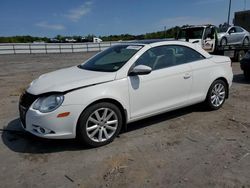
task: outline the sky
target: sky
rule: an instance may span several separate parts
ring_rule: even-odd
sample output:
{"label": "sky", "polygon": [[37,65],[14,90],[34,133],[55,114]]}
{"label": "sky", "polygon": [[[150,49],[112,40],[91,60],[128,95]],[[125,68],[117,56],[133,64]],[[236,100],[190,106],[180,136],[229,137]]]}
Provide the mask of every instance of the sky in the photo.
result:
{"label": "sky", "polygon": [[[173,26],[181,26],[185,24],[213,24],[218,25],[227,21],[229,0],[0,0],[0,36],[28,35],[45,37],[54,37],[59,34],[64,36],[77,35],[85,36],[91,34],[98,36],[121,34],[143,34],[156,31],[163,30],[165,26],[170,29]],[[250,0],[232,0],[231,21],[232,22],[235,11],[250,10]]]}

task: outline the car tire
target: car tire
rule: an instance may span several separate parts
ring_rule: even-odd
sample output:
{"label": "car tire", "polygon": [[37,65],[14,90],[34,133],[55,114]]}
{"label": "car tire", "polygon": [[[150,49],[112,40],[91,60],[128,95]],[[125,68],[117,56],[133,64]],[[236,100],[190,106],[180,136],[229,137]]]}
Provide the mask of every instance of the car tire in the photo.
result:
{"label": "car tire", "polygon": [[244,75],[246,80],[249,81],[250,79],[250,71],[248,71],[244,70]]}
{"label": "car tire", "polygon": [[245,37],[243,41],[243,46],[249,45],[249,38],[247,37]]}
{"label": "car tire", "polygon": [[227,44],[227,40],[224,36],[221,40],[220,45],[222,46],[226,46]]}
{"label": "car tire", "polygon": [[221,108],[225,101],[227,94],[228,90],[227,85],[224,80],[217,80],[213,82],[208,91],[205,103],[206,103],[207,107],[211,110],[217,110]]}
{"label": "car tire", "polygon": [[76,135],[77,133],[77,139],[82,143],[88,146],[93,147],[98,147],[111,143],[119,133],[121,129],[122,125],[122,115],[120,109],[115,105],[111,103],[103,102],[99,103],[97,103],[90,106],[85,110],[83,112],[80,117],[78,121]]}

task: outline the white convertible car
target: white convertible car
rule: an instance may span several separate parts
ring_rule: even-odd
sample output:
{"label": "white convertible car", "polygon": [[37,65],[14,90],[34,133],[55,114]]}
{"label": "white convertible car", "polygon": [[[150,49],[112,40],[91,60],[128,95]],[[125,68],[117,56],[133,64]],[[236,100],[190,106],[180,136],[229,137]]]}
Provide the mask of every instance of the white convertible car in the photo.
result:
{"label": "white convertible car", "polygon": [[111,142],[119,133],[122,127],[131,122],[151,116],[183,107],[197,103],[203,102],[211,109],[216,110],[220,108],[228,97],[229,89],[232,83],[233,73],[232,75],[231,61],[228,57],[218,56],[212,56],[206,52],[197,45],[185,42],[177,41],[161,41],[152,40],[148,41],[140,41],[132,43],[124,43],[113,46],[102,52],[80,65],[45,74],[32,82],[26,91],[20,98],[19,108],[22,125],[25,130],[39,137],[58,139],[74,138],[78,138],[84,143],[93,147],[101,146]]}

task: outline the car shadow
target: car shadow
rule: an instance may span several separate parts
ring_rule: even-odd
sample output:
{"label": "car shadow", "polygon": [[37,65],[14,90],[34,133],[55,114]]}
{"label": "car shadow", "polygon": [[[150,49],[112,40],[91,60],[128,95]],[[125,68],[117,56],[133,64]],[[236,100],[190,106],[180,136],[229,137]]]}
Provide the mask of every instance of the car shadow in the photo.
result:
{"label": "car shadow", "polygon": [[5,145],[11,150],[15,152],[22,153],[51,153],[63,151],[70,151],[79,150],[90,149],[85,146],[82,145],[74,139],[60,140],[45,139],[37,137],[27,132],[22,129],[20,119],[18,118],[19,119],[15,119],[8,123],[7,127],[5,127],[2,131],[1,129],[2,135],[2,140]]}
{"label": "car shadow", "polygon": [[234,74],[233,81],[235,83],[246,84],[250,84],[250,81],[248,80],[246,80],[245,76],[244,78],[244,74],[236,74],[235,76]]}
{"label": "car shadow", "polygon": [[[11,150],[15,152],[21,153],[38,154],[53,153],[67,151],[92,150],[93,149],[79,143],[76,139],[65,140],[61,140],[45,139],[34,136],[29,133],[24,131],[21,127],[21,123],[19,118],[15,119],[8,123],[7,127],[0,131],[2,134],[2,140],[5,145]],[[125,134],[132,131],[146,127],[151,126],[155,124],[169,120],[194,112],[198,112],[207,111],[205,107],[200,104],[195,105],[181,109],[155,116],[138,121],[128,124],[126,131],[122,131],[121,134]]]}

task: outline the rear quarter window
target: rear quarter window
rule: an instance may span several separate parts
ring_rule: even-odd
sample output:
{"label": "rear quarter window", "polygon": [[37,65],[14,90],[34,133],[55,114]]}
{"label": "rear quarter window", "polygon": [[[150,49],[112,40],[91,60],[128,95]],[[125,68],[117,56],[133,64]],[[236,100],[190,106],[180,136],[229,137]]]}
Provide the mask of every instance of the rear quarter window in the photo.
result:
{"label": "rear quarter window", "polygon": [[236,27],[236,32],[243,32],[243,29],[239,28],[240,27]]}
{"label": "rear quarter window", "polygon": [[198,52],[188,47],[182,46],[174,46],[175,55],[176,57],[176,61],[178,64],[182,64],[191,62],[200,60],[205,59],[204,56],[203,56]]}
{"label": "rear quarter window", "polygon": [[146,52],[136,61],[135,66],[140,65],[145,65],[150,67],[154,70],[175,66],[183,64],[201,60],[205,59],[205,57],[203,56],[198,52],[188,47],[179,45],[168,45],[164,46],[161,46],[155,47],[151,49]]}

